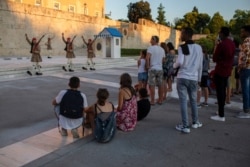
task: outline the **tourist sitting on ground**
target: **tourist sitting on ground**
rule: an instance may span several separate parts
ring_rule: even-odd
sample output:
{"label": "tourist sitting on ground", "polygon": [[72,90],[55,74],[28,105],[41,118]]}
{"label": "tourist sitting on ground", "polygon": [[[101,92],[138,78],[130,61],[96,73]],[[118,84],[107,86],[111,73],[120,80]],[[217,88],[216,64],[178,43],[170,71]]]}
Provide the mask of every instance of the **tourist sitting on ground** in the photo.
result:
{"label": "tourist sitting on ground", "polygon": [[83,114],[84,110],[88,105],[86,95],[78,90],[80,86],[80,79],[77,77],[71,77],[69,81],[69,85],[70,89],[65,90],[61,90],[57,96],[53,99],[52,104],[56,106],[55,109],[56,115],[58,119],[60,128],[60,132],[62,136],[66,136],[68,135],[67,130],[71,130],[74,139],[75,138],[79,138],[78,129],[82,124],[83,122]]}
{"label": "tourist sitting on ground", "polygon": [[137,101],[137,121],[139,121],[145,118],[148,114],[150,112],[151,106],[150,102],[148,98],[148,93],[146,88],[142,88],[140,89],[139,90],[139,99],[141,99]]}
{"label": "tourist sitting on ground", "polygon": [[119,130],[126,131],[130,131],[134,130],[135,127],[137,122],[137,104],[136,93],[132,85],[132,81],[131,76],[127,73],[123,73],[120,78],[120,85],[118,101],[117,114],[116,118],[117,120],[117,127]]}
{"label": "tourist sitting on ground", "polygon": [[116,131],[116,120],[114,106],[111,102],[108,101],[109,93],[107,89],[103,88],[99,88],[96,95],[97,97],[97,102],[92,105],[85,110],[88,116],[89,120],[90,121],[93,133],[98,142],[107,142],[111,140],[114,136]]}

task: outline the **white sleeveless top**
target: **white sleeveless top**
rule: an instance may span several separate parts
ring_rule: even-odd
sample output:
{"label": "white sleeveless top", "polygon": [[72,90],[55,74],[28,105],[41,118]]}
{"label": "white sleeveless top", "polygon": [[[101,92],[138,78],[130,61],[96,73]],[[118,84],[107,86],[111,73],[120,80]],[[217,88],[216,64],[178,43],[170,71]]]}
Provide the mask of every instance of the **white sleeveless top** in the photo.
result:
{"label": "white sleeveless top", "polygon": [[140,59],[140,66],[138,68],[138,73],[146,72],[145,68],[146,64],[146,60],[144,59]]}

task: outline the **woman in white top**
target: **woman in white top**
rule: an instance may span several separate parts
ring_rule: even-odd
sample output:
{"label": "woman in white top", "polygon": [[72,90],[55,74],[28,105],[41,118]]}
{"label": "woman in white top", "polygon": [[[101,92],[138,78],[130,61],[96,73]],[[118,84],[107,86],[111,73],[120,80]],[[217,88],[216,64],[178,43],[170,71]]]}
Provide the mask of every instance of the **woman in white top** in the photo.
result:
{"label": "woman in white top", "polygon": [[146,58],[147,50],[142,50],[140,53],[140,58],[139,58],[137,63],[138,65],[138,81],[139,85],[138,86],[138,91],[141,88],[146,88],[147,84],[148,77],[148,73],[146,69]]}

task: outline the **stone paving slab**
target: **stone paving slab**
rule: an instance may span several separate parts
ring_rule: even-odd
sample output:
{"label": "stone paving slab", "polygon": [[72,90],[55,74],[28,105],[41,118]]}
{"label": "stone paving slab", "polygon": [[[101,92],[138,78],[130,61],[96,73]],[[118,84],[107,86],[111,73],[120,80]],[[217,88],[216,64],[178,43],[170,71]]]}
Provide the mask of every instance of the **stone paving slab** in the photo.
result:
{"label": "stone paving slab", "polygon": [[[236,113],[241,110],[241,102],[237,100],[226,106],[226,122],[216,122],[209,119],[210,116],[214,114],[217,109],[214,96],[209,98],[209,106],[199,109],[200,119],[204,126],[198,129],[191,129],[191,133],[187,135],[181,133],[175,130],[175,125],[181,121],[180,116],[178,97],[175,88],[162,105],[155,105],[147,118],[137,124],[135,131],[127,133],[119,131],[113,141],[107,144],[100,144],[95,142],[91,136],[74,141],[60,146],[60,142],[64,139],[58,134],[58,130],[54,127],[37,134],[0,148],[0,166],[53,166],[86,166],[90,167],[103,166],[146,166],[171,166],[175,167],[184,166],[190,167],[203,166],[234,167],[239,165],[242,167],[248,167],[250,163],[250,148],[249,143],[250,133],[247,132],[250,125],[249,119],[239,119],[235,118]],[[123,67],[93,71],[81,72],[49,74],[48,76],[34,77],[13,82],[9,81],[1,82],[0,91],[1,112],[7,109],[1,104],[5,104],[7,108],[13,104],[21,109],[26,107],[25,103],[27,97],[36,99],[35,96],[30,96],[32,91],[41,94],[40,101],[49,103],[57,91],[66,86],[69,77],[73,74],[79,76],[83,85],[83,89],[87,94],[91,104],[95,99],[95,92],[98,87],[109,87],[111,94],[111,99],[115,102],[119,86],[118,81],[114,80],[105,80],[105,78],[119,78],[120,73],[127,71],[132,74],[133,81],[136,81],[136,66],[130,67]],[[11,127],[18,127],[17,121],[19,116],[25,118],[27,125],[21,125],[31,129],[35,127],[35,130],[40,128],[33,126],[38,123],[46,124],[51,120],[51,115],[47,118],[41,113],[37,113],[39,117],[44,117],[36,122],[32,120],[36,117],[32,117],[23,116],[22,114],[33,110],[27,108],[25,111],[21,110],[19,112],[13,113],[16,117]],[[32,149],[37,151],[31,156],[29,156]],[[49,142],[51,137],[51,143],[42,143],[42,139]],[[27,155],[23,150],[27,144]],[[25,155],[29,157],[21,157],[18,153]],[[21,150],[14,154],[16,148]],[[40,103],[30,103],[35,106]],[[15,93],[10,93],[12,88]],[[48,106],[42,107],[48,110]],[[47,91],[51,91],[50,96]],[[54,141],[56,137],[59,141]],[[106,75],[101,76],[102,72]],[[7,101],[8,97],[12,99]],[[173,88],[176,87],[174,82]],[[73,140],[71,138],[65,140]],[[1,119],[6,118],[1,116]],[[17,114],[21,112],[21,115]],[[35,141],[41,139],[41,141]]]}
{"label": "stone paving slab", "polygon": [[[32,64],[29,57],[22,57],[18,58],[14,57],[9,57],[7,58],[0,58],[0,81],[5,81],[18,79],[22,78],[26,78],[30,77],[27,73],[28,69],[29,71],[33,71]],[[116,67],[116,66],[123,67],[131,65],[136,65],[137,61],[137,56],[132,56],[132,57],[110,58],[99,58],[101,57],[94,58],[95,63],[95,67],[97,70],[109,68]],[[48,57],[43,57],[43,62],[40,63],[43,75],[47,76],[54,73],[63,72],[62,67],[62,66],[66,65],[67,59],[63,56],[54,56],[50,59],[46,58]],[[76,71],[81,72],[79,71],[84,72],[84,70],[82,70],[82,66],[88,67],[87,66],[87,58],[84,56],[79,56],[73,59],[73,69]],[[35,75],[31,76],[34,77]]]}

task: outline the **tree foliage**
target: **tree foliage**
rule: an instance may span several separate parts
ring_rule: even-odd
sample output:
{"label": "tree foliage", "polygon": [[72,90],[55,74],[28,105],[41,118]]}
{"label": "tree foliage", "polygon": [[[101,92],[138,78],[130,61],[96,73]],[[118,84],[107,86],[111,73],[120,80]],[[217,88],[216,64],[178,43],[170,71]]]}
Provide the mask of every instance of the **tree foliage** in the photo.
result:
{"label": "tree foliage", "polygon": [[207,26],[210,21],[210,16],[208,14],[204,13],[199,13],[196,19],[196,23],[194,28],[196,31],[196,32],[201,33],[205,32],[203,31]]}
{"label": "tree foliage", "polygon": [[[193,29],[195,33],[202,33],[204,28],[206,28],[210,20],[210,16],[208,14],[204,13],[199,13],[199,12],[197,7],[194,7],[192,11],[185,14],[182,19],[175,19],[175,28],[180,29],[184,28],[185,27],[189,27]],[[207,30],[206,32],[208,32]]]}
{"label": "tree foliage", "polygon": [[130,3],[128,6],[128,15],[127,15],[130,22],[134,23],[138,23],[139,18],[142,18],[153,21],[151,13],[150,4],[146,1],[141,0],[141,1],[133,3]]}
{"label": "tree foliage", "polygon": [[231,30],[233,34],[239,34],[240,30],[243,25],[250,25],[250,10],[238,10],[240,9],[236,10],[234,16],[233,14],[233,18],[229,21],[229,24],[231,28]]}
{"label": "tree foliage", "polygon": [[213,16],[208,26],[210,30],[211,33],[215,34],[219,32],[221,27],[224,26],[225,26],[225,22],[223,18],[220,14],[219,12],[216,12]]}
{"label": "tree foliage", "polygon": [[214,40],[212,38],[206,37],[208,38],[202,38],[196,41],[196,43],[200,44],[201,46],[205,48],[208,54],[212,54],[213,52],[214,44]]}
{"label": "tree foliage", "polygon": [[158,11],[158,15],[156,19],[158,22],[158,24],[166,25],[167,24],[165,16],[164,6],[163,6],[161,2],[158,8],[157,7]]}
{"label": "tree foliage", "polygon": [[194,5],[192,12],[194,12],[199,13],[198,8],[195,6]]}

